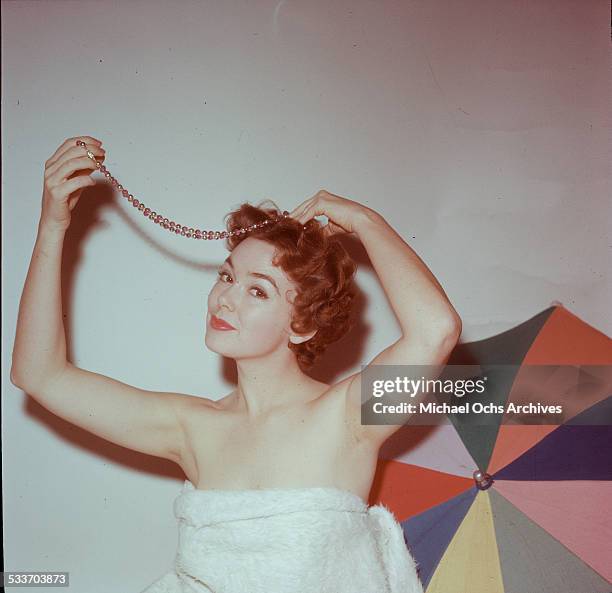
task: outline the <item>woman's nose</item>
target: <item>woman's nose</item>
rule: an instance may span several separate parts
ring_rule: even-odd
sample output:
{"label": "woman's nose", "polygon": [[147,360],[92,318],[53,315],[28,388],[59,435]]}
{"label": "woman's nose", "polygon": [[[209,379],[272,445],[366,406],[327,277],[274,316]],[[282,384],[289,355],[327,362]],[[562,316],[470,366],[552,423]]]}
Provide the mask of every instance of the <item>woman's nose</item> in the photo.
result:
{"label": "woman's nose", "polygon": [[228,287],[219,294],[218,298],[218,302],[220,306],[225,306],[231,310],[233,310],[234,306],[235,299],[230,287]]}

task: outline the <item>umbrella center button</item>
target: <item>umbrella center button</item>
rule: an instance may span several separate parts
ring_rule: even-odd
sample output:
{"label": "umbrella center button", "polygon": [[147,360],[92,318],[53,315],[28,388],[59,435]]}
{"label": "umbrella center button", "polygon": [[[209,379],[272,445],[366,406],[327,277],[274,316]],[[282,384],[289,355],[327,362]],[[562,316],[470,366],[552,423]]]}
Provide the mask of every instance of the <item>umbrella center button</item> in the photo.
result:
{"label": "umbrella center button", "polygon": [[493,480],[490,474],[483,472],[479,470],[475,470],[473,474],[474,479],[476,487],[480,490],[485,490],[489,488],[493,484]]}

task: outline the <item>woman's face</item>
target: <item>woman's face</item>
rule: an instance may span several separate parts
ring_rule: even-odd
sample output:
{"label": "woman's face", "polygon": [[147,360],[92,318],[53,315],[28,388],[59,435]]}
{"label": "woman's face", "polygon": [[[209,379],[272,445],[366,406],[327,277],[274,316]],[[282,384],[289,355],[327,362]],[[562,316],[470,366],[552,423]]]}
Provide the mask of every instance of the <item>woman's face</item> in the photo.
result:
{"label": "woman's face", "polygon": [[[208,348],[220,354],[236,359],[258,357],[265,355],[281,347],[286,348],[291,331],[290,323],[293,306],[291,302],[295,295],[295,286],[278,266],[272,264],[275,246],[251,236],[242,241],[233,251],[228,258],[218,269],[218,277],[209,294],[205,342]],[[213,315],[232,325],[235,329],[227,330],[217,329],[210,323]]]}

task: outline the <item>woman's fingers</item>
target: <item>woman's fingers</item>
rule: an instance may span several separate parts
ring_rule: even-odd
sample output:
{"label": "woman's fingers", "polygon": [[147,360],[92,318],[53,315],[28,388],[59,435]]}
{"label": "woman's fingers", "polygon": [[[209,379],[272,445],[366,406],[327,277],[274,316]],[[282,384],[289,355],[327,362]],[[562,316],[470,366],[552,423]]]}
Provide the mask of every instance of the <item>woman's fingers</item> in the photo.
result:
{"label": "woman's fingers", "polygon": [[295,218],[297,219],[301,212],[304,210],[305,206],[309,201],[310,200],[305,200],[290,212],[290,216],[291,218]]}
{"label": "woman's fingers", "polygon": [[306,200],[295,209],[291,215],[291,217],[299,221],[300,223],[305,224],[312,216],[316,215],[312,207],[315,203],[316,196]]}
{"label": "woman's fingers", "polygon": [[86,143],[88,149],[95,153],[93,149],[101,149],[102,142],[90,136],[78,136],[80,137],[68,138],[63,142],[45,163],[46,166],[52,166],[66,154],[73,149],[85,154],[85,150],[83,147],[75,145],[78,139]]}
{"label": "woman's fingers", "polygon": [[[69,197],[76,191],[95,184],[95,181],[88,175],[81,175],[73,178],[65,182],[62,189],[64,194]],[[76,204],[76,200],[69,202],[69,209],[72,210]],[[80,197],[81,192],[80,191],[76,197]]]}
{"label": "woman's fingers", "polygon": [[73,147],[80,148],[76,144],[77,138],[89,145],[94,145],[101,146],[101,142],[89,136],[78,137],[70,138],[66,139],[56,150],[47,161],[47,164],[52,164],[58,160],[65,152]]}
{"label": "woman's fingers", "polygon": [[[84,158],[95,167],[94,161],[89,158],[83,148],[75,146],[74,148],[69,148],[53,163],[47,165],[45,172],[46,177],[54,176],[66,163],[77,160],[83,163],[80,159]],[[105,151],[101,148],[97,147],[93,147],[89,149],[97,160],[103,161],[105,157]]]}
{"label": "woman's fingers", "polygon": [[75,157],[65,161],[63,160],[59,161],[46,175],[47,182],[52,184],[60,183],[67,179],[77,171],[81,170],[96,169],[96,163],[86,155],[85,156]]}
{"label": "woman's fingers", "polygon": [[[89,171],[97,168],[96,162],[88,156],[84,148],[76,145],[76,139],[72,138],[65,141],[45,164],[44,183],[41,218],[47,220],[64,228],[68,228],[71,218],[71,212],[77,203],[85,187],[96,184]],[[104,160],[104,152],[99,141],[90,137],[81,137],[91,152],[99,161]]]}

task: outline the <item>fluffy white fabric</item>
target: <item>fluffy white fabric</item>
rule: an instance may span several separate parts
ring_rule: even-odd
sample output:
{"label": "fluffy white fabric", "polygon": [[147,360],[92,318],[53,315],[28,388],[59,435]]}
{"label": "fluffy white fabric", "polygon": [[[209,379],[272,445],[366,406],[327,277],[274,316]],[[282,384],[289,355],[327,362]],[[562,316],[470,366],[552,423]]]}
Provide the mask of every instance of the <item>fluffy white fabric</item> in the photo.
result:
{"label": "fluffy white fabric", "polygon": [[186,479],[182,491],[174,503],[174,512],[179,524],[179,539],[174,568],[140,593],[422,593],[423,589],[416,572],[416,564],[406,545],[401,527],[393,515],[384,505],[368,506],[360,497],[346,490],[322,487],[252,490],[198,490]]}

